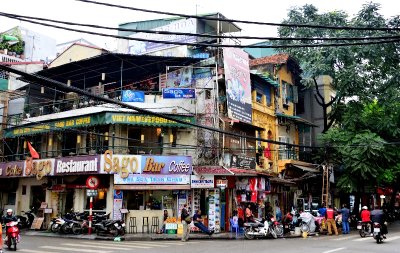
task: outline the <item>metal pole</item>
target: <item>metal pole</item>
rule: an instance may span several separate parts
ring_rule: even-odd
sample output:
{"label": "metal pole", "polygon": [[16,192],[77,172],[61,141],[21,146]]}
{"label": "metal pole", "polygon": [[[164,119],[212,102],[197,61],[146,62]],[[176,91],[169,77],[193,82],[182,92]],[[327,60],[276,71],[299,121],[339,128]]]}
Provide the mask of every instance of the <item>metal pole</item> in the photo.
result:
{"label": "metal pole", "polygon": [[92,222],[93,218],[92,214],[93,204],[93,196],[90,196],[90,202],[89,217],[89,225],[88,234],[91,235],[92,231]]}

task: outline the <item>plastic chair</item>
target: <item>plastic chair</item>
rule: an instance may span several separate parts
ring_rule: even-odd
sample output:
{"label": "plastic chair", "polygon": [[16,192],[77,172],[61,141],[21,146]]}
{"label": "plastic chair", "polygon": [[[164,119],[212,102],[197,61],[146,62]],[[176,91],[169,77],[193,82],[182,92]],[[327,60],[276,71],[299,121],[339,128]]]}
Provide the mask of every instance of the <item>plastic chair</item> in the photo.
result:
{"label": "plastic chair", "polygon": [[236,222],[234,222],[233,218],[230,218],[230,222],[231,232],[232,235],[234,229],[237,237],[238,233],[240,233],[240,229],[239,224],[236,220]]}

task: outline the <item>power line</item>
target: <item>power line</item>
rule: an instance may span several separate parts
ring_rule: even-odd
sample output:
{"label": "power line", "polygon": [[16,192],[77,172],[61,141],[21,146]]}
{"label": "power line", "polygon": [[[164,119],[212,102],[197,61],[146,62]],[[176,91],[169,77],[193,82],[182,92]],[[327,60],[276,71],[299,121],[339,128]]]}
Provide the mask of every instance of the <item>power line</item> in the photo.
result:
{"label": "power line", "polygon": [[284,27],[288,27],[295,28],[293,27],[316,28],[328,29],[339,30],[358,30],[369,31],[373,30],[378,31],[400,31],[400,28],[395,27],[391,28],[387,27],[365,27],[343,26],[333,26],[323,25],[307,24],[285,23],[262,22],[232,19],[225,19],[203,16],[192,15],[176,13],[160,11],[146,9],[133,7],[118,5],[107,3],[88,0],[76,0],[76,1],[106,6],[137,11],[151,13],[166,15],[175,16],[186,18],[193,18],[205,20],[219,21],[226,22],[230,22],[261,25],[272,26]]}
{"label": "power line", "polygon": [[151,30],[135,29],[119,28],[89,24],[72,22],[56,20],[52,19],[21,15],[9,13],[0,12],[0,15],[6,16],[8,17],[23,18],[31,20],[38,20],[43,21],[74,26],[79,26],[100,29],[121,31],[141,33],[158,34],[188,36],[217,39],[256,39],[260,40],[281,41],[336,41],[345,40],[349,41],[366,40],[398,39],[400,38],[400,36],[377,36],[355,37],[305,37],[269,37],[247,36],[228,36],[208,34],[190,33],[181,32],[163,31]]}
{"label": "power line", "polygon": [[260,141],[280,145],[284,145],[293,147],[306,148],[314,148],[314,147],[302,145],[290,144],[282,142],[251,136],[243,135],[207,126],[200,125],[175,118],[175,117],[160,113],[154,112],[149,110],[126,104],[122,102],[99,96],[90,93],[72,86],[68,86],[61,82],[37,75],[30,74],[25,72],[8,67],[0,64],[0,69],[2,69],[22,76],[24,79],[34,83],[41,83],[41,85],[48,87],[55,87],[64,90],[77,93],[104,102],[118,105],[124,108],[132,109],[140,113],[160,117],[172,121],[186,125],[215,132],[240,138],[244,138],[256,141]]}
{"label": "power line", "polygon": [[44,26],[70,31],[77,32],[106,37],[110,37],[114,38],[147,42],[175,45],[200,46],[208,47],[221,48],[270,48],[304,48],[327,47],[352,46],[370,45],[383,44],[391,43],[400,42],[400,39],[387,40],[383,40],[364,42],[347,43],[309,44],[302,44],[292,45],[294,44],[286,45],[225,45],[209,43],[193,43],[166,41],[153,40],[149,39],[135,38],[125,36],[106,34],[97,32],[93,32],[84,30],[76,29],[44,23],[22,18],[19,18],[7,15],[0,15],[6,17]]}

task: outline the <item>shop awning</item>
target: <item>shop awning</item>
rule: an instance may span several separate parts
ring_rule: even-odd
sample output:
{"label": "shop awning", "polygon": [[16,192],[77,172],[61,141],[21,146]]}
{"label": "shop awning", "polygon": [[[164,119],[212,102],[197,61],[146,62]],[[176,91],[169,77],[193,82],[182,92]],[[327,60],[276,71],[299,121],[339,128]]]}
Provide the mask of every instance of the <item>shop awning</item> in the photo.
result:
{"label": "shop awning", "polygon": [[289,120],[292,120],[294,123],[308,125],[314,127],[318,127],[317,125],[302,118],[298,116],[287,115],[282,113],[277,113],[276,116],[279,117],[285,118]]}
{"label": "shop awning", "polygon": [[276,177],[273,177],[269,178],[269,179],[271,183],[282,184],[295,184],[295,183],[289,180],[284,179]]}
{"label": "shop awning", "polygon": [[259,174],[254,170],[250,170],[235,168],[229,168],[229,172],[230,171],[236,176],[256,176]]}
{"label": "shop awning", "polygon": [[317,173],[320,171],[315,167],[311,167],[305,166],[294,164],[292,164],[293,166],[298,168],[304,171]]}
{"label": "shop awning", "polygon": [[[36,123],[8,129],[5,130],[5,138],[11,138],[19,136],[33,135],[48,132],[59,131],[82,127],[88,127],[98,125],[118,124],[161,127],[163,126],[168,127],[188,127],[186,125],[155,116],[131,113],[111,112],[103,112],[77,117],[60,118],[44,122],[40,122]],[[183,116],[174,116],[175,118],[189,122],[194,123],[194,116]]]}
{"label": "shop awning", "polygon": [[114,189],[117,190],[190,190],[192,186],[188,185],[114,185]]}
{"label": "shop awning", "polygon": [[227,176],[231,176],[235,174],[228,169],[222,166],[194,166],[193,170],[195,175],[216,175]]}

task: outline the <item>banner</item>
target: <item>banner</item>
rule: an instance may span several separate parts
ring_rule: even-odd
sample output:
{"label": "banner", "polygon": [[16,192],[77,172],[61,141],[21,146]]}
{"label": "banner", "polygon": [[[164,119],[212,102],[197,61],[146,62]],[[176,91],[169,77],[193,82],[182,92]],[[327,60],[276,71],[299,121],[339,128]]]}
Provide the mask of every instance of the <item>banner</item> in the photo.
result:
{"label": "banner", "polygon": [[123,90],[122,93],[122,102],[145,102],[145,95],[143,91],[127,90]]}
{"label": "banner", "polygon": [[90,174],[96,174],[99,172],[100,164],[100,155],[91,155],[89,156],[64,157],[56,159],[55,171],[54,175],[69,175]]}
{"label": "banner", "polygon": [[214,188],[214,176],[212,175],[201,175],[203,176],[197,175],[191,175],[191,188]]}
{"label": "banner", "polygon": [[24,168],[25,161],[15,161],[17,162],[0,163],[0,178],[17,177],[21,177],[23,176]]}
{"label": "banner", "polygon": [[121,210],[123,206],[123,191],[119,190],[114,190],[114,195],[113,212],[113,220],[121,220],[122,218]]}
{"label": "banner", "polygon": [[252,113],[251,90],[251,86],[249,66],[249,55],[242,50],[237,48],[223,48],[224,62],[225,76],[227,100],[228,117],[243,122],[251,124],[252,122]]}
{"label": "banner", "polygon": [[162,90],[163,98],[166,99],[194,99],[195,97],[195,89],[183,88],[165,88]]}
{"label": "banner", "polygon": [[123,178],[118,174],[114,174],[114,184],[130,184],[153,185],[189,185],[190,183],[190,175],[163,175],[141,174],[129,174],[127,178]]}

